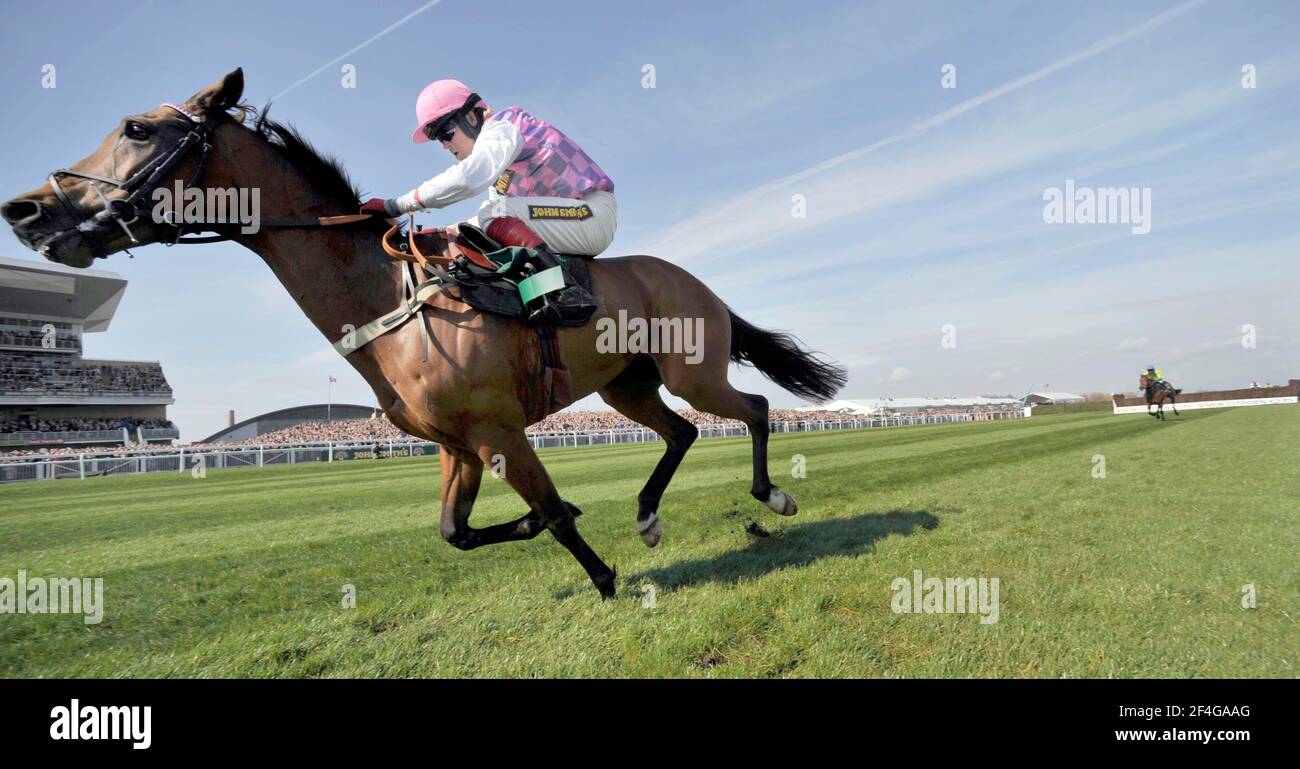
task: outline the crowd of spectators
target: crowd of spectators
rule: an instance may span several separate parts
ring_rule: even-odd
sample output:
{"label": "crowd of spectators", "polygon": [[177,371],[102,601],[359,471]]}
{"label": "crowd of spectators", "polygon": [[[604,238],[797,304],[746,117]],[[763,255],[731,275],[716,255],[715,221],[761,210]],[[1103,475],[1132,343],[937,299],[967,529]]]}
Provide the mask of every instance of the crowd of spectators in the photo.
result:
{"label": "crowd of spectators", "polygon": [[53,433],[79,431],[94,431],[126,429],[133,431],[138,427],[147,429],[158,428],[176,428],[170,420],[154,418],[110,417],[82,417],[49,419],[24,416],[0,417],[0,433],[34,432]]}
{"label": "crowd of spectators", "polygon": [[[115,457],[120,458],[138,456],[144,454],[175,454],[179,447],[171,445],[130,446],[104,444],[88,446],[48,446],[50,447],[12,449],[0,447],[0,460],[26,459],[39,460],[49,457],[70,456],[74,457],[80,454]],[[188,451],[190,446],[183,447]]]}
{"label": "crowd of spectators", "polygon": [[973,414],[977,416],[1000,412],[1014,411],[1020,409],[1018,405],[999,404],[995,405],[958,406],[928,407],[897,412],[890,412],[890,416],[901,416],[916,415],[927,416]]}
{"label": "crowd of spectators", "polygon": [[171,390],[158,363],[143,362],[111,364],[52,353],[5,351],[0,357],[0,392],[17,393],[60,393],[73,392],[96,393],[147,393],[170,394]]}
{"label": "crowd of spectators", "polygon": [[17,328],[11,325],[0,325],[0,347],[14,347],[48,349],[50,345],[57,350],[77,351],[81,349],[79,337],[57,329],[51,334],[47,334],[41,327],[27,327]]}
{"label": "crowd of spectators", "polygon": [[324,421],[308,421],[243,440],[228,442],[224,445],[254,445],[280,443],[285,444],[338,442],[356,442],[405,440],[410,437],[395,426],[384,416],[373,418]]}
{"label": "crowd of spectators", "polygon": [[[578,431],[637,429],[643,426],[614,411],[572,411],[553,414],[528,428],[527,432],[533,434],[543,434]],[[793,409],[774,409],[769,410],[769,422],[836,421],[852,419],[851,415],[822,411],[801,411]],[[715,415],[690,409],[680,409],[675,412],[696,426],[737,426],[742,424],[739,420],[723,418]]]}

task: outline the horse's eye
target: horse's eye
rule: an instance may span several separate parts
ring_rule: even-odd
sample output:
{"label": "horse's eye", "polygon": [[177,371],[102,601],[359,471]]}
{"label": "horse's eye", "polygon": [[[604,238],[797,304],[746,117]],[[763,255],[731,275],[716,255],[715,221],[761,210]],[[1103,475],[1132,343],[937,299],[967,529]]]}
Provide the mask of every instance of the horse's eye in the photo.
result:
{"label": "horse's eye", "polygon": [[124,135],[128,138],[134,140],[143,140],[148,138],[150,134],[149,129],[141,123],[132,121],[125,124],[124,131]]}

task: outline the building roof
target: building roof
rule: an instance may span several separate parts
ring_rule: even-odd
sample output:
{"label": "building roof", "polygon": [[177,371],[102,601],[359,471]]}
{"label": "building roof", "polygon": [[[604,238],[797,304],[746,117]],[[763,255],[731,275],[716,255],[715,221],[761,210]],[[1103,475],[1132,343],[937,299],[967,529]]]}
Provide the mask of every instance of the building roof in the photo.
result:
{"label": "building roof", "polygon": [[81,324],[84,332],[98,332],[107,330],[128,283],[114,272],[74,268],[41,260],[0,257],[0,314],[31,318],[51,319]]}
{"label": "building roof", "polygon": [[1085,400],[1084,396],[1076,394],[1064,392],[1033,392],[1028,395],[1056,401],[1069,400]]}

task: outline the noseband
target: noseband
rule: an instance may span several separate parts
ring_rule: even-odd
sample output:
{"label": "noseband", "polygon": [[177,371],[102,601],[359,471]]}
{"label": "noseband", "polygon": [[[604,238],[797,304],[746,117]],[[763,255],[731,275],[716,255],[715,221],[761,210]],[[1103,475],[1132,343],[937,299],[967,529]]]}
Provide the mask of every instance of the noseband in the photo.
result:
{"label": "noseband", "polygon": [[[60,231],[42,244],[39,250],[44,256],[54,244],[79,233],[96,240],[101,225],[113,221],[121,227],[133,245],[141,244],[129,226],[139,220],[140,212],[136,202],[150,195],[164,177],[197,148],[200,152],[199,164],[189,186],[196,185],[204,172],[211,148],[209,140],[211,125],[177,104],[166,103],[161,106],[170,108],[186,118],[191,124],[190,130],[170,150],[151,161],[127,179],[121,180],[69,169],[59,169],[49,174],[47,179],[61,204],[77,223],[76,228]],[[67,176],[86,179],[104,203],[104,208],[89,218],[85,217],[73,203],[60,183],[60,179]],[[179,242],[211,242],[228,239],[227,235],[181,240],[184,227],[168,218],[167,223],[176,228],[176,236],[169,245]],[[110,200],[101,188],[100,183],[128,192],[125,198]]]}

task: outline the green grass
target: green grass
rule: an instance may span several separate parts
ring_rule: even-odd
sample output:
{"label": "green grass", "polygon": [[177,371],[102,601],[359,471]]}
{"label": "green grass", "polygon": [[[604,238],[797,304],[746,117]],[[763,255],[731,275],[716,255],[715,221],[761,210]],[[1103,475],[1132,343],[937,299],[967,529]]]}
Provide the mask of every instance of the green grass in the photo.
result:
{"label": "green grass", "polygon": [[[689,454],[660,507],[665,539],[654,551],[643,547],[634,529],[635,495],[657,461],[662,445],[550,450],[542,454],[563,495],[585,510],[578,522],[587,542],[620,572],[619,599],[603,603],[575,561],[548,536],[463,553],[437,538],[438,463],[430,457],[209,472],[205,480],[170,474],[0,486],[0,576],[103,577],[105,620],[89,627],[77,615],[0,615],[0,674],[9,677],[182,676],[186,677],[555,676],[743,677],[770,676],[1295,677],[1300,648],[1295,618],[1299,609],[1300,407],[1273,406],[1188,412],[1163,424],[1139,415],[1077,414],[1001,422],[773,436],[772,477],[799,499],[799,516],[779,518],[748,497],[749,440],[701,440]],[[894,614],[890,582],[919,568],[928,576],[999,578],[999,622],[983,625],[975,614]],[[501,481],[486,477],[473,522],[480,526],[519,516],[525,507]],[[1241,607],[1242,585],[1256,585],[1258,608]],[[643,608],[640,586],[656,585],[656,608]],[[342,585],[356,586],[356,608],[341,608]],[[794,454],[806,457],[806,478],[789,477]],[[1094,454],[1104,454],[1106,478],[1093,478]],[[768,538],[746,533],[751,519],[768,529]]]}

